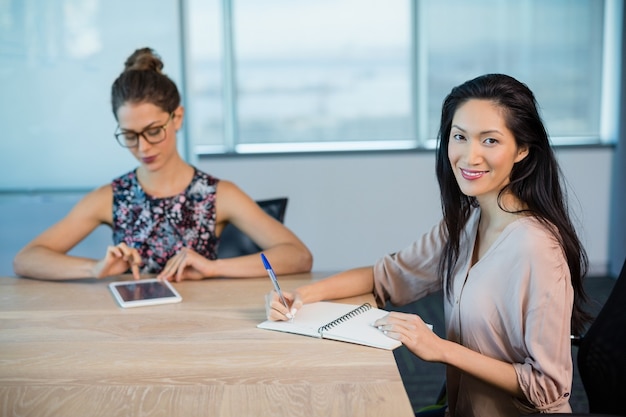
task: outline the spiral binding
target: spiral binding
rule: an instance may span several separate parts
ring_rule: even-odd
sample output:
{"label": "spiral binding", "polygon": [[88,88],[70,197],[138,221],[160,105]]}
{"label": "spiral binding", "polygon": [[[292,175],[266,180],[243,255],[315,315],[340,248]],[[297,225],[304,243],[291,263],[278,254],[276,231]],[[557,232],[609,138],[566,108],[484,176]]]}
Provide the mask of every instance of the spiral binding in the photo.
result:
{"label": "spiral binding", "polygon": [[354,309],[340,317],[322,326],[317,330],[320,334],[331,329],[348,320],[372,308],[371,303],[365,303],[360,306]]}

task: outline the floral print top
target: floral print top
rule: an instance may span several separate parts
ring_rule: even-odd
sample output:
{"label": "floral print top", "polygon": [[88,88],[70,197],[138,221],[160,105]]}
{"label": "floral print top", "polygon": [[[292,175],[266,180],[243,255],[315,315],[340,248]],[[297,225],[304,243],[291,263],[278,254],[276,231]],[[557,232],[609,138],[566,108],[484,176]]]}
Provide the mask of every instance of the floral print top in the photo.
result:
{"label": "floral print top", "polygon": [[136,170],[112,180],[113,194],[113,240],[115,245],[123,242],[130,247],[137,249],[143,262],[140,267],[141,273],[160,273],[169,259],[186,246],[210,260],[216,259],[218,239],[215,234],[216,218],[215,202],[218,179],[195,169],[194,177],[186,189],[178,195],[164,198],[155,198],[145,193],[137,179]]}

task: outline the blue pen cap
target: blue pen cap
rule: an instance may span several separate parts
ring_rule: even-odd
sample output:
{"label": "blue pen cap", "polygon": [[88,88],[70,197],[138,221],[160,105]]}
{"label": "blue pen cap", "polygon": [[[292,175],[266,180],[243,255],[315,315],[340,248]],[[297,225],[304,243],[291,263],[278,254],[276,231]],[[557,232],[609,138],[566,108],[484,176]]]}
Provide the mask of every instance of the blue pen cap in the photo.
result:
{"label": "blue pen cap", "polygon": [[263,253],[261,253],[261,256],[265,269],[270,270],[271,270],[271,267],[267,259]]}

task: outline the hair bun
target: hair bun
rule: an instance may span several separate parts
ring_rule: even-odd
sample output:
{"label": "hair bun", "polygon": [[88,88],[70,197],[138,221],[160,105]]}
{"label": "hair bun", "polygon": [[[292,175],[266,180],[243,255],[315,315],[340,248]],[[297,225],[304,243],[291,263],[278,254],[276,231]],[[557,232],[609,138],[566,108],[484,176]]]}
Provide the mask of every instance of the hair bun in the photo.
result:
{"label": "hair bun", "polygon": [[124,71],[137,70],[155,71],[161,73],[164,65],[159,55],[151,48],[146,47],[135,50],[136,51],[126,59]]}

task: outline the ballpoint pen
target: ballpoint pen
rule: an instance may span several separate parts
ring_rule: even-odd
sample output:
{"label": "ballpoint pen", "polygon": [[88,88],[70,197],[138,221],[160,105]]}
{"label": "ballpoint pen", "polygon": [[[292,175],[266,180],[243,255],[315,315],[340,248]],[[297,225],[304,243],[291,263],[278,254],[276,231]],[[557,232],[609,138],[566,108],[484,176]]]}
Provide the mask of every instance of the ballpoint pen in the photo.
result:
{"label": "ballpoint pen", "polygon": [[[261,253],[261,257],[265,268],[266,269],[271,280],[275,290],[279,296],[281,301],[285,307],[289,310],[289,307],[287,302],[283,295],[278,283],[276,276],[269,262],[263,253]],[[291,319],[291,313],[287,313],[287,317]]]}

